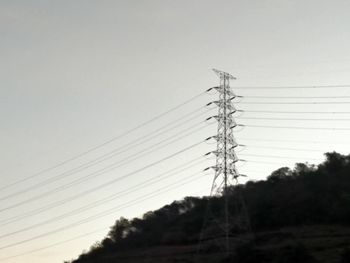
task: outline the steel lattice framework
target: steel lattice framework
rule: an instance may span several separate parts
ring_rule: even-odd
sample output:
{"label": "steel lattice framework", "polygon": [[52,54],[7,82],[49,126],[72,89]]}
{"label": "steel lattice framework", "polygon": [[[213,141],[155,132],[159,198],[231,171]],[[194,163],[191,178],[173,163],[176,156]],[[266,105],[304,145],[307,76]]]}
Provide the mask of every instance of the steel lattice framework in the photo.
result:
{"label": "steel lattice framework", "polygon": [[219,94],[219,100],[213,102],[218,108],[218,115],[214,116],[218,123],[217,133],[218,134],[212,137],[217,141],[217,150],[212,152],[216,157],[216,165],[212,167],[215,171],[215,174],[211,190],[211,196],[218,195],[226,193],[229,186],[237,183],[238,173],[235,164],[238,160],[234,149],[238,146],[233,134],[233,128],[237,125],[232,115],[237,111],[233,105],[232,100],[236,97],[230,87],[230,80],[235,78],[230,74],[214,69],[214,70],[220,78],[220,85],[214,88]]}
{"label": "steel lattice framework", "polygon": [[219,96],[218,100],[208,103],[207,106],[216,105],[218,108],[218,114],[207,119],[214,119],[218,122],[217,131],[217,135],[209,137],[216,140],[217,149],[206,154],[214,154],[216,158],[216,165],[209,167],[204,170],[213,169],[215,173],[212,185],[208,207],[204,220],[203,228],[200,237],[198,254],[203,248],[203,243],[219,245],[218,246],[227,255],[233,252],[233,243],[238,242],[238,239],[242,239],[241,234],[249,232],[250,226],[246,208],[242,197],[239,193],[235,193],[235,187],[238,183],[238,179],[241,175],[237,172],[236,164],[239,160],[235,152],[235,148],[239,146],[236,141],[232,130],[237,126],[234,116],[236,109],[233,104],[233,100],[236,96],[230,86],[230,81],[236,78],[228,73],[214,69],[214,72],[220,77],[220,85],[208,90],[214,90],[218,92]]}

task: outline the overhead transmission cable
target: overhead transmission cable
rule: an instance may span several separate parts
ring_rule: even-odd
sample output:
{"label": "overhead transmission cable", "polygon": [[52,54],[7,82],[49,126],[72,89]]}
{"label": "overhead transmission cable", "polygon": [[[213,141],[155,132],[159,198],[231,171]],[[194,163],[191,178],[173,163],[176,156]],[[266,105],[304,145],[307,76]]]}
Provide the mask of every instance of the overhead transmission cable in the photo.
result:
{"label": "overhead transmission cable", "polygon": [[320,127],[310,127],[292,126],[278,126],[260,125],[254,125],[238,124],[235,126],[245,127],[249,127],[264,128],[268,128],[285,129],[293,129],[310,130],[322,130],[339,131],[345,131],[350,130],[350,128],[338,128]]}
{"label": "overhead transmission cable", "polygon": [[[125,194],[131,193],[148,186],[178,174],[197,165],[206,159],[200,160],[204,157],[202,155],[198,158],[193,159],[182,164],[150,178],[127,189],[113,194],[106,197],[102,199],[97,200],[83,207],[89,207],[93,205],[98,204],[102,202],[107,202]],[[38,208],[19,215],[14,216],[0,221],[0,226],[4,226],[18,221],[25,218],[45,212],[56,207],[72,201],[78,198],[96,191],[94,187],[93,189],[89,189],[75,195],[53,203]],[[80,211],[82,208],[81,206],[79,209],[74,209]]]}
{"label": "overhead transmission cable", "polygon": [[343,84],[339,85],[335,84],[337,85],[315,85],[297,86],[235,86],[235,89],[314,89],[333,88],[350,88],[350,84]]}
{"label": "overhead transmission cable", "polygon": [[254,163],[265,164],[280,165],[286,165],[286,163],[278,162],[265,161],[261,161],[255,160],[245,159],[244,161],[248,162],[249,163]]}
{"label": "overhead transmission cable", "polygon": [[344,142],[336,141],[338,142],[328,141],[324,141],[306,140],[299,140],[281,139],[264,139],[266,138],[261,139],[257,138],[253,138],[249,137],[250,138],[239,137],[239,140],[256,141],[260,141],[279,142],[286,142],[299,143],[303,143],[322,144],[350,144],[350,142]]}
{"label": "overhead transmission cable", "polygon": [[280,105],[289,104],[350,104],[350,101],[341,101],[333,102],[335,101],[329,102],[331,101],[326,101],[308,102],[283,102],[285,101],[277,102],[274,101],[272,102],[263,101],[265,102],[257,101],[252,102],[246,101],[242,101],[238,103],[241,104],[266,104],[271,105],[276,104]]}
{"label": "overhead transmission cable", "polygon": [[264,117],[251,117],[239,116],[234,118],[239,119],[246,120],[244,119],[250,120],[248,119],[255,120],[282,120],[291,121],[289,120],[298,121],[350,121],[350,117],[349,119],[342,119],[324,118],[289,118],[277,117],[279,118],[274,117],[270,118]]}
{"label": "overhead transmission cable", "polygon": [[201,175],[186,181],[182,180],[178,180],[180,184],[174,186],[174,184],[159,189],[148,194],[132,200],[122,205],[119,205],[104,211],[97,214],[75,222],[56,229],[45,233],[41,234],[19,241],[8,244],[0,247],[0,250],[2,250],[20,245],[38,239],[72,228],[98,219],[109,215],[119,211],[124,208],[128,208],[131,206],[147,200],[157,196],[164,193],[169,193],[169,191],[175,189],[199,179],[203,179],[202,172],[198,172],[192,175],[192,176],[200,174]]}
{"label": "overhead transmission cable", "polygon": [[6,261],[10,259],[16,258],[22,256],[34,253],[40,251],[44,250],[60,245],[65,244],[69,242],[77,240],[82,238],[88,236],[105,231],[109,229],[109,227],[103,227],[105,228],[100,228],[96,230],[79,235],[68,239],[51,244],[46,246],[34,249],[18,254],[5,257],[0,259],[1,262]]}
{"label": "overhead transmission cable", "polygon": [[244,146],[248,147],[244,149],[255,148],[269,149],[284,150],[298,151],[305,152],[318,152],[318,153],[322,151],[323,150],[307,149],[296,148],[282,147],[267,146],[251,145],[247,144],[249,145],[244,145]]}
{"label": "overhead transmission cable", "polygon": [[288,111],[270,110],[236,110],[237,112],[256,113],[278,113],[285,114],[283,113],[290,114],[350,114],[350,111],[339,111],[335,112],[319,111]]}
{"label": "overhead transmission cable", "polygon": [[207,92],[202,92],[198,94],[173,107],[162,113],[124,132],[100,144],[94,146],[81,153],[78,154],[55,165],[51,166],[31,175],[6,185],[0,187],[0,191],[8,188],[31,179],[39,176],[47,172],[55,169],[77,159],[92,152],[105,146],[119,139],[124,137],[133,132],[153,122],[174,111],[191,102],[205,94]]}
{"label": "overhead transmission cable", "polygon": [[[201,127],[183,136],[175,138],[172,136],[165,139],[149,147],[143,148],[145,149],[140,150],[135,154],[130,155],[123,159],[113,163],[103,168],[93,172],[87,175],[82,176],[73,181],[56,188],[62,189],[63,190],[71,186],[103,174],[110,171],[109,168],[114,169],[119,168],[142,157],[147,155],[166,146],[190,135],[202,129]],[[47,184],[47,182],[43,182],[33,186],[31,186],[26,189],[10,195],[4,197],[0,199],[2,201],[11,197],[22,194],[30,190],[36,189],[36,188]],[[200,122],[178,133],[178,134],[182,134],[203,123],[204,122]],[[173,139],[171,141],[163,145],[163,143],[169,141],[169,139]],[[62,176],[67,174],[60,174],[57,176]],[[49,192],[53,192],[51,193],[57,192],[55,190]],[[74,172],[80,172],[81,170]],[[104,172],[99,174],[98,172]]]}
{"label": "overhead transmission cable", "polygon": [[[74,241],[93,234],[108,230],[111,227],[103,227],[105,228],[100,228],[96,230],[79,235],[68,239],[51,244],[47,246],[38,248],[31,250],[18,254],[9,256],[4,258],[0,258],[1,263],[3,261],[4,261],[21,256],[27,255],[30,254],[50,248],[64,244]],[[206,188],[199,191],[197,192],[202,194],[203,190],[208,190],[211,188]]]}
{"label": "overhead transmission cable", "polygon": [[240,98],[255,98],[272,99],[337,99],[350,98],[350,96],[262,96],[250,95],[246,95],[244,96],[240,96]]}
{"label": "overhead transmission cable", "polygon": [[293,159],[297,160],[304,159],[315,161],[320,161],[320,159],[311,158],[307,157],[303,157],[289,156],[270,155],[266,155],[252,154],[239,154],[242,156],[260,157],[265,158],[270,158],[287,159]]}
{"label": "overhead transmission cable", "polygon": [[[156,138],[160,135],[179,127],[190,122],[194,119],[211,110],[207,110],[207,111],[196,115],[177,124],[168,126],[163,126],[159,129],[150,133],[122,146],[94,159],[82,164],[78,166],[58,174],[43,181],[20,190],[2,197],[0,197],[0,201],[8,199],[12,197],[17,196],[38,188],[65,178],[69,176],[87,169],[101,163],[125,152],[126,152],[135,147],[143,144],[154,138]],[[187,131],[196,125],[186,128],[183,132]],[[151,147],[146,147],[148,151]],[[173,139],[172,135],[169,139]],[[179,119],[175,121],[177,123]],[[136,145],[135,142],[139,142]],[[142,151],[140,151],[136,154],[138,154]],[[202,123],[201,121],[198,125]],[[167,129],[163,129],[167,127]],[[122,159],[124,160],[128,158]]]}
{"label": "overhead transmission cable", "polygon": [[[78,208],[73,210],[54,217],[26,227],[4,234],[0,234],[0,239],[7,237],[30,230],[61,220],[65,219],[68,217],[79,214],[86,211],[107,203],[114,200],[119,197],[124,196],[133,192],[136,192],[128,189],[121,193],[113,194],[109,196]],[[182,172],[199,164],[198,162],[194,164],[196,165],[192,165],[174,173],[174,172],[164,178],[158,176],[158,178],[153,178],[153,180],[156,179],[155,182],[146,181],[141,184],[139,184],[137,190],[142,189],[146,186],[151,185],[162,180],[167,179],[171,176],[177,175]],[[202,163],[205,159],[201,161]],[[195,173],[198,174],[198,172]],[[178,182],[180,181],[175,181]]]}
{"label": "overhead transmission cable", "polygon": [[[201,141],[176,152],[161,159],[145,166],[132,172],[116,178],[108,182],[94,188],[94,189],[98,189],[102,187],[105,187],[109,185],[114,182],[119,181],[137,173],[145,169],[147,169],[156,165],[162,162],[178,155],[184,152],[197,146],[205,141],[206,140]],[[53,194],[68,188],[80,182],[85,177],[82,177],[68,184],[61,186],[58,187],[46,192],[40,194],[22,201],[8,206],[6,207],[0,208],[0,212],[1,212],[18,207],[25,204],[39,199],[46,196]],[[118,167],[109,166],[107,171],[103,171],[103,173],[108,172]],[[97,174],[92,173],[87,176],[92,176]]]}

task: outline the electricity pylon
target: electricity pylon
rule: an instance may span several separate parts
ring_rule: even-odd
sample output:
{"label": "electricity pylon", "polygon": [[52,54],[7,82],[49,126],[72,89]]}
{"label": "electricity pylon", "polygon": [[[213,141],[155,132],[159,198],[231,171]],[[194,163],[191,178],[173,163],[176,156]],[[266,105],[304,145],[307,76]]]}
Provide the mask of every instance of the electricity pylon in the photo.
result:
{"label": "electricity pylon", "polygon": [[236,78],[228,73],[214,69],[214,72],[220,77],[220,85],[209,90],[216,90],[219,94],[219,99],[215,101],[208,103],[208,105],[216,105],[218,108],[218,114],[207,119],[214,119],[218,122],[217,135],[210,137],[216,140],[216,150],[206,154],[214,154],[216,158],[216,165],[209,167],[204,170],[213,169],[215,173],[211,189],[209,201],[199,242],[199,253],[202,248],[204,243],[215,245],[227,256],[231,253],[233,249],[232,244],[240,238],[236,237],[244,232],[248,234],[250,226],[248,217],[243,199],[241,195],[235,193],[235,187],[238,183],[238,178],[243,175],[239,174],[236,168],[236,164],[239,160],[234,150],[238,145],[233,134],[233,130],[237,125],[234,118],[234,114],[236,110],[233,104],[233,100],[236,96],[230,86],[230,81]]}

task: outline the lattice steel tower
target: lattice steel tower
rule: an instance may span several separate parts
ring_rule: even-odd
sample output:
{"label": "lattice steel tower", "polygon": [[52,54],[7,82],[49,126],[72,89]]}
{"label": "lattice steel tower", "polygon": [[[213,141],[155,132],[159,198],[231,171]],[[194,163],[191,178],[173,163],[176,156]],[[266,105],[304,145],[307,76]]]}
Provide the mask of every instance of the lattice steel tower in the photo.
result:
{"label": "lattice steel tower", "polygon": [[[240,229],[246,231],[249,224],[245,206],[242,198],[239,194],[235,195],[233,186],[238,185],[238,178],[241,176],[236,169],[236,163],[238,160],[234,149],[238,146],[233,134],[233,128],[237,126],[233,115],[236,111],[232,101],[236,96],[230,86],[230,80],[236,79],[231,74],[214,69],[214,72],[220,77],[220,85],[208,90],[216,90],[219,94],[219,99],[215,101],[208,103],[208,105],[216,105],[218,108],[218,114],[207,119],[216,119],[218,123],[217,135],[211,137],[216,140],[217,148],[213,151],[206,154],[214,154],[216,157],[216,165],[206,168],[206,170],[213,169],[215,173],[211,189],[210,198],[202,232],[200,236],[200,246],[205,242],[215,242],[221,249],[227,255],[232,252],[232,244],[237,233],[241,232]],[[216,204],[210,204],[210,202],[216,202]]]}
{"label": "lattice steel tower", "polygon": [[217,149],[211,153],[216,154],[216,166],[211,167],[215,170],[215,175],[211,191],[211,195],[223,194],[227,193],[228,186],[233,185],[236,181],[239,175],[235,164],[238,160],[234,149],[238,146],[233,134],[233,128],[237,125],[233,117],[233,114],[236,110],[231,101],[236,97],[230,87],[230,80],[235,78],[231,75],[227,73],[214,69],[214,71],[220,78],[220,85],[214,88],[219,94],[219,100],[212,102],[218,106],[218,115],[213,117],[218,121],[217,135],[212,137],[217,140]]}

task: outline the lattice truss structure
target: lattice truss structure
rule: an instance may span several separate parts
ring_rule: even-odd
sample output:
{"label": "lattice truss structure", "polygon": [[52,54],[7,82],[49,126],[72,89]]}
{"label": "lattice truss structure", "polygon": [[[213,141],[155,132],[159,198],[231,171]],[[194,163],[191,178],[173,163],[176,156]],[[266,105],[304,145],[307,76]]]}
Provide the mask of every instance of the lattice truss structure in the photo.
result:
{"label": "lattice truss structure", "polygon": [[238,160],[235,149],[238,145],[234,137],[233,128],[237,125],[233,117],[233,115],[236,111],[232,101],[236,97],[230,86],[230,80],[235,78],[233,76],[225,72],[219,71],[214,69],[214,70],[220,78],[220,85],[214,88],[219,94],[219,100],[212,102],[214,104],[218,107],[218,114],[214,118],[218,121],[217,135],[212,137],[217,141],[217,150],[212,152],[216,157],[216,165],[210,168],[215,170],[215,174],[211,190],[211,196],[223,194],[223,191],[227,191],[228,186],[238,183],[237,179],[239,175],[236,168],[236,163]]}
{"label": "lattice truss structure", "polygon": [[218,107],[218,114],[207,119],[215,118],[218,123],[217,135],[210,137],[216,140],[217,144],[217,149],[207,154],[214,154],[216,158],[216,165],[209,167],[205,170],[214,170],[215,175],[213,181],[209,201],[199,242],[199,251],[208,249],[210,246],[214,245],[227,255],[231,253],[236,245],[244,240],[249,240],[242,235],[251,233],[249,220],[244,200],[240,193],[236,189],[240,175],[237,170],[236,164],[239,160],[235,152],[235,148],[239,146],[234,137],[233,130],[237,125],[234,116],[236,110],[233,104],[233,100],[236,96],[230,86],[230,80],[236,79],[228,73],[213,69],[220,79],[220,85],[211,89],[218,91],[219,99],[215,101],[208,103],[208,106],[215,105]]}

